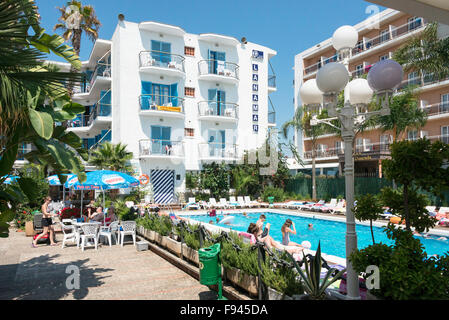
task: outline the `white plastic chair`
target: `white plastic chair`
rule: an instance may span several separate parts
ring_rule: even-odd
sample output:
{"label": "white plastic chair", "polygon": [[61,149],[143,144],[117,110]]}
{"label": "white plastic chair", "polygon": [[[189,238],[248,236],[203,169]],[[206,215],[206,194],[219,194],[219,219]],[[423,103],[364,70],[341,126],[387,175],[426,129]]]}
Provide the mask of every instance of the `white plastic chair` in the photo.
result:
{"label": "white plastic chair", "polygon": [[249,207],[254,207],[259,206],[259,203],[256,201],[251,201],[250,196],[245,196],[244,198],[245,204]]}
{"label": "white plastic chair", "polygon": [[[78,244],[78,238],[76,230],[74,226],[70,225],[65,225],[64,223],[60,222],[61,228],[63,233],[62,248],[63,249],[65,245],[66,242],[69,241],[73,242],[74,244]],[[66,232],[69,230],[70,230],[70,232]]]}
{"label": "white plastic chair", "polygon": [[238,202],[241,208],[245,208],[249,206],[246,204],[245,203],[245,202],[242,196],[238,196],[237,198],[237,202]]}
{"label": "white plastic chair", "polygon": [[85,224],[81,226],[81,230],[83,231],[83,234],[81,234],[81,247],[83,252],[85,247],[88,239],[93,239],[95,248],[97,251],[98,247],[98,239],[97,232],[99,225],[97,224]]}
{"label": "white plastic chair", "polygon": [[230,196],[229,199],[229,204],[236,207],[237,209],[237,207],[241,207],[241,204],[237,202],[235,196]]}
{"label": "white plastic chair", "polygon": [[222,208],[229,208],[229,204],[228,204],[226,199],[224,198],[220,198],[220,205],[224,207]]}
{"label": "white plastic chair", "polygon": [[116,243],[118,243],[117,240],[116,234],[115,234],[118,230],[118,221],[114,221],[108,226],[101,226],[98,235],[98,241],[99,241],[101,236],[107,237],[110,248],[112,246],[111,237],[112,236],[114,236],[114,239]]}
{"label": "white plastic chair", "polygon": [[136,222],[134,221],[123,221],[121,224],[119,232],[119,243],[120,241],[122,248],[124,244],[124,237],[127,235],[131,235],[133,238],[133,242],[135,246],[136,242]]}

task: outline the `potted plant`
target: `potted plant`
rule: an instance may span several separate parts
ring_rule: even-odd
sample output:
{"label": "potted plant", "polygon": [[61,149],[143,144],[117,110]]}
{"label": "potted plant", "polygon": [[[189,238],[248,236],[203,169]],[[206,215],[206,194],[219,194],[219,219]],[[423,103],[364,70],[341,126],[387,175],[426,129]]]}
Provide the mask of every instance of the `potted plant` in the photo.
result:
{"label": "potted plant", "polygon": [[306,294],[301,294],[295,297],[293,297],[299,300],[320,300],[329,299],[329,297],[326,293],[326,289],[333,283],[339,279],[346,271],[346,268],[340,271],[334,268],[330,268],[322,279],[321,278],[322,261],[320,243],[319,244],[315,256],[308,261],[308,259],[304,254],[303,262],[305,267],[303,271],[298,263],[290,253],[286,253],[290,258],[300,276],[301,276]]}

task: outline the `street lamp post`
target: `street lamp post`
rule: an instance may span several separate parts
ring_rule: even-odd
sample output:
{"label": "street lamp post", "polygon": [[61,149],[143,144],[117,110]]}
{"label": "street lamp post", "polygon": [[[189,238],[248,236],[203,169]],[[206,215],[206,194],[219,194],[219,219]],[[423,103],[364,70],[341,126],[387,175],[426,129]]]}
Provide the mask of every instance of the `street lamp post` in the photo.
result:
{"label": "street lamp post", "polygon": [[[357,44],[358,34],[353,26],[343,26],[336,30],[332,38],[333,45],[343,63],[335,62],[328,63],[319,70],[315,79],[307,80],[300,89],[300,94],[303,105],[313,108],[319,108],[323,107],[328,110],[329,119],[317,119],[316,114],[311,121],[311,125],[316,125],[320,123],[324,123],[340,130],[344,144],[346,207],[346,252],[347,274],[347,293],[346,298],[352,300],[360,299],[358,275],[352,267],[349,257],[357,248],[357,238],[354,215],[352,210],[354,206],[354,170],[353,145],[357,128],[374,115],[390,115],[389,100],[395,87],[402,81],[403,73],[402,67],[396,62],[392,60],[384,60],[377,63],[371,68],[368,74],[368,80],[362,79],[356,79],[349,82],[350,74],[348,68],[351,49]],[[366,106],[371,102],[374,92],[382,109],[370,112]],[[337,107],[338,94],[344,90],[345,97],[344,106],[340,108]],[[342,127],[337,127],[330,122],[338,119]]]}

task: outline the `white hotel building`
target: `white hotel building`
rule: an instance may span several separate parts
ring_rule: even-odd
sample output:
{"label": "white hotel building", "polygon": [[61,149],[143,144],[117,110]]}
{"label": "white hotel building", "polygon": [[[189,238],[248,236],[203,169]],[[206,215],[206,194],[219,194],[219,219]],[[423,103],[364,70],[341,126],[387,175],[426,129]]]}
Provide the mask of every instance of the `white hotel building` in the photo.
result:
{"label": "white hotel building", "polygon": [[97,39],[88,61],[83,62],[82,72],[86,73],[86,83],[76,90],[73,100],[86,106],[86,113],[70,123],[70,129],[83,139],[86,147],[91,150],[107,139],[113,143],[124,143],[134,156],[132,162],[136,176],[148,174],[153,190],[155,203],[172,202],[176,193],[185,191],[185,171],[201,170],[204,163],[213,162],[234,162],[240,160],[245,150],[255,149],[264,143],[271,128],[275,126],[274,110],[269,97],[270,93],[276,91],[275,78],[269,60],[276,55],[276,51],[266,47],[227,36],[209,33],[196,35],[188,33],[179,27],[151,21],[138,23],[121,20],[118,24],[111,41]]}

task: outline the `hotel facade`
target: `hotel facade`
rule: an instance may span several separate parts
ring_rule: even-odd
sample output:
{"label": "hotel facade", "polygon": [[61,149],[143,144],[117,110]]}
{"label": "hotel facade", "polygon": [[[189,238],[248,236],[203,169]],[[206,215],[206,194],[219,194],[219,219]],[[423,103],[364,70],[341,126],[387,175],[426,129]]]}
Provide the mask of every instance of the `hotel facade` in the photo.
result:
{"label": "hotel facade", "polygon": [[[179,27],[151,21],[139,23],[120,20],[111,40],[96,40],[88,61],[82,63],[82,70],[86,75],[86,82],[75,88],[74,101],[86,106],[86,112],[69,123],[69,129],[82,138],[86,149],[91,151],[105,141],[127,144],[127,150],[133,153],[132,164],[135,176],[147,175],[153,191],[153,198],[156,203],[168,203],[177,201],[177,194],[185,191],[185,176],[187,171],[200,171],[205,163],[216,162],[234,163],[240,160],[246,150],[253,150],[263,145],[270,131],[275,125],[275,112],[268,94],[276,91],[275,76],[269,60],[277,54],[269,48],[232,37],[210,33],[197,35],[188,33]],[[70,65],[59,63],[60,69],[68,69]]]}
{"label": "hotel facade", "polygon": [[[355,48],[351,50],[349,61],[349,70],[352,78],[360,77],[367,73],[370,67],[380,60],[392,58],[394,52],[412,37],[419,35],[425,28],[428,23],[425,19],[394,10],[388,9],[354,26],[359,34],[359,40]],[[414,140],[425,136],[432,141],[439,140],[449,143],[449,80],[435,81],[431,74],[420,75],[416,70],[405,74],[403,81],[396,90],[396,95],[407,86],[416,86],[419,94],[419,105],[428,115],[427,123],[422,128],[409,130],[397,140],[405,139]],[[389,131],[383,131],[379,128],[375,128],[356,135],[354,145],[355,176],[374,177],[382,177],[382,160],[390,156],[389,146],[393,140],[393,133]],[[304,82],[315,77],[319,69],[326,64],[338,60],[336,51],[332,45],[332,39],[330,38],[296,55],[294,62],[294,110],[302,106],[299,90]],[[334,134],[326,134],[318,137],[316,147],[316,175],[342,175],[344,171],[344,146],[341,138]],[[292,159],[288,159],[289,167],[292,172],[303,172],[311,175],[312,151],[311,138],[304,135],[301,131],[296,131],[294,139],[300,155],[306,166],[302,166]]]}

